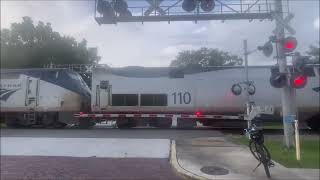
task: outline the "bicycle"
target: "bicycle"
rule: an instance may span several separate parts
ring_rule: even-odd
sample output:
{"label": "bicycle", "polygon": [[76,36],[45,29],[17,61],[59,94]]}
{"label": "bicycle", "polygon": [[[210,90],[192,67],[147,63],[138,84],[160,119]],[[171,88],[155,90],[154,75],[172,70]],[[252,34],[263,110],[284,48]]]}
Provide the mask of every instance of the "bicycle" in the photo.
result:
{"label": "bicycle", "polygon": [[259,162],[259,163],[253,171],[254,171],[262,164],[263,164],[267,177],[269,178],[271,177],[270,173],[269,168],[274,166],[274,164],[271,160],[271,157],[269,152],[267,148],[265,147],[264,142],[264,136],[262,130],[257,128],[255,124],[252,124],[250,128],[246,129],[245,130],[246,135],[250,138],[249,145],[250,150],[253,155]]}

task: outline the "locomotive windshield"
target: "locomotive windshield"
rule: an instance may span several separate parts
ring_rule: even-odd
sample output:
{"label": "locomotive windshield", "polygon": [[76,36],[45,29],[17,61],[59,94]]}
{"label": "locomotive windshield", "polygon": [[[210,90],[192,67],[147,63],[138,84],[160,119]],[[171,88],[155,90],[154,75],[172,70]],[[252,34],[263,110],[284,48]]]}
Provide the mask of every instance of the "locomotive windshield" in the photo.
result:
{"label": "locomotive windshield", "polygon": [[84,96],[89,98],[90,96],[90,90],[88,86],[84,81],[80,75],[75,72],[70,70],[67,70],[63,72],[66,73],[66,76],[59,76],[67,81],[66,82],[64,85],[71,90],[75,91]]}

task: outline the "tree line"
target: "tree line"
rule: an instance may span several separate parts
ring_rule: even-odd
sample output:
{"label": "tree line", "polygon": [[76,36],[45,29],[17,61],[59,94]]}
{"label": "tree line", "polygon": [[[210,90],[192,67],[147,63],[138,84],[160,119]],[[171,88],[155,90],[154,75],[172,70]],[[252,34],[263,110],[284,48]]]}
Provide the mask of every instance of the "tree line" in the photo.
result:
{"label": "tree line", "polygon": [[35,25],[32,19],[28,16],[21,18],[24,20],[20,23],[12,23],[9,29],[1,29],[1,68],[42,68],[44,65],[52,63],[57,64],[84,64],[97,63],[100,59],[97,54],[91,53],[87,47],[87,42],[84,38],[81,42],[77,42],[73,37],[60,35],[62,34],[53,30],[50,23],[45,23],[40,21]]}

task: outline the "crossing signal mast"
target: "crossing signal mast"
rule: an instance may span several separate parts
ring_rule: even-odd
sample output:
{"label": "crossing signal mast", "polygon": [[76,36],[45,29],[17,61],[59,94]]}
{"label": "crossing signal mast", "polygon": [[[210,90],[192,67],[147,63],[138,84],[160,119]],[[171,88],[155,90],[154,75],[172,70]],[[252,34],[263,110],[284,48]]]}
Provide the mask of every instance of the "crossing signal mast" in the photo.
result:
{"label": "crossing signal mast", "polygon": [[[294,104],[294,93],[293,88],[287,80],[289,79],[286,57],[291,49],[295,49],[297,42],[290,38],[285,38],[285,29],[291,34],[295,34],[295,30],[289,26],[289,22],[293,17],[283,5],[282,0],[234,0],[230,1],[220,0],[133,0],[95,0],[95,19],[99,25],[104,24],[115,24],[123,22],[155,22],[166,21],[169,23],[172,21],[191,21],[220,20],[223,22],[227,20],[249,20],[250,23],[253,20],[275,20],[276,28],[273,33],[275,41],[266,43],[261,49],[266,56],[271,57],[273,49],[271,42],[276,44],[277,59],[279,69],[274,82],[281,88],[283,123],[284,125],[285,143],[287,147],[292,147],[293,143],[292,139],[293,135],[293,131],[292,124],[288,123],[287,118],[297,113]],[[297,87],[303,84],[303,77],[293,79],[293,85]],[[284,13],[288,15],[284,19]]]}

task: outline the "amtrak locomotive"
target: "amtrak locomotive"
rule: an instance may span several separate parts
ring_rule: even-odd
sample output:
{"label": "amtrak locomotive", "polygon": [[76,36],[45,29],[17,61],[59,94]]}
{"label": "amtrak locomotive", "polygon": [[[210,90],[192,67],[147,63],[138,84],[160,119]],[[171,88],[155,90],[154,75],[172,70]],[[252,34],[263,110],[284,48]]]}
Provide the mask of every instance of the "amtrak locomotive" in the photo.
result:
{"label": "amtrak locomotive", "polygon": [[1,93],[0,97],[1,107],[1,120],[6,122],[7,126],[14,127],[22,126],[27,127],[31,126],[52,127],[65,127],[67,124],[76,123],[73,114],[80,111],[89,111],[90,103],[90,90],[79,74],[67,69],[1,69]]}

